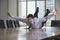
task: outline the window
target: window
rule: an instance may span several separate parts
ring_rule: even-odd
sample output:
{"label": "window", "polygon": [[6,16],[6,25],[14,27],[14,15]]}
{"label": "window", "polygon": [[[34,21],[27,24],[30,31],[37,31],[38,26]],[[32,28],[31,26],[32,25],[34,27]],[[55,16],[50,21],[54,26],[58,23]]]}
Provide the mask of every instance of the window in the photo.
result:
{"label": "window", "polygon": [[35,10],[35,1],[30,1],[28,2],[27,11],[28,13],[26,14],[34,14]]}
{"label": "window", "polygon": [[[45,12],[45,1],[27,1],[26,3],[26,0],[24,1],[19,0],[19,6],[18,4],[19,8],[19,12],[17,13],[19,13],[19,17],[23,18],[27,18],[25,17],[29,14],[34,14],[37,6],[38,8],[39,6],[39,12],[38,17],[41,18],[44,16]],[[25,25],[25,23],[20,22],[20,25]]]}
{"label": "window", "polygon": [[[26,18],[26,2],[19,2],[19,17],[22,18]],[[24,23],[20,22],[21,25],[27,25]]]}
{"label": "window", "polygon": [[38,17],[41,18],[44,16],[45,12],[45,1],[37,1],[37,7],[39,7],[39,10]]}
{"label": "window", "polygon": [[[46,9],[49,9],[51,12],[54,8],[55,10],[55,0],[48,0],[50,1],[46,1]],[[55,20],[55,16],[51,18],[51,20]]]}
{"label": "window", "polygon": [[[38,17],[41,18],[45,15],[45,8],[51,10],[55,8],[55,3],[54,0],[49,0],[49,1],[46,1],[46,4],[45,4],[45,1],[32,1],[32,0],[31,1],[27,1],[27,0],[24,1],[19,1],[19,5],[18,6],[19,6],[19,10],[18,10],[19,12],[18,13],[19,13],[19,17],[21,17],[21,18],[26,18],[27,15],[29,14],[34,14],[35,12],[36,7],[39,7],[39,13],[38,13]],[[20,25],[27,25],[25,23],[20,22]],[[51,20],[48,20],[48,21],[46,25],[48,25],[49,24],[50,25],[50,22]],[[55,16],[53,18],[50,19],[55,20]],[[46,8],[45,5],[46,5]],[[27,1],[27,2],[26,1]]]}
{"label": "window", "polygon": [[[54,8],[55,10],[55,0],[47,0],[46,3],[46,9],[49,9],[51,12]],[[51,20],[55,20],[55,16],[54,16],[49,20],[47,21],[46,25],[49,26],[51,25]]]}

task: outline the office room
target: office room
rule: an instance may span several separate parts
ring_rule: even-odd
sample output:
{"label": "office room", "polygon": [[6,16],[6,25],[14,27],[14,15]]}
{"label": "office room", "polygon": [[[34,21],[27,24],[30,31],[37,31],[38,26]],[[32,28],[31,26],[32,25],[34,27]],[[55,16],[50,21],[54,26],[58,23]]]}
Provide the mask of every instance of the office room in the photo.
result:
{"label": "office room", "polygon": [[0,40],[60,40],[60,6],[59,3],[60,5],[60,0],[0,0]]}

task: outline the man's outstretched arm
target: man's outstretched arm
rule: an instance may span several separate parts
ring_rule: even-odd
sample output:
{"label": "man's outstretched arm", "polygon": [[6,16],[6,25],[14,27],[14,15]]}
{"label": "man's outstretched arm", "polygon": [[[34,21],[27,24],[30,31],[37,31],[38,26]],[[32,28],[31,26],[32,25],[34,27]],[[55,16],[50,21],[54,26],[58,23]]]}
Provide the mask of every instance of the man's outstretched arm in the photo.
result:
{"label": "man's outstretched arm", "polygon": [[57,14],[57,12],[58,11],[54,10],[50,13],[49,14],[49,15],[45,17],[44,16],[41,20],[41,22],[44,22],[51,18],[53,16]]}
{"label": "man's outstretched arm", "polygon": [[7,15],[12,18],[16,20],[18,20],[25,23],[27,22],[27,19],[25,19],[18,17],[11,16],[9,12]]}

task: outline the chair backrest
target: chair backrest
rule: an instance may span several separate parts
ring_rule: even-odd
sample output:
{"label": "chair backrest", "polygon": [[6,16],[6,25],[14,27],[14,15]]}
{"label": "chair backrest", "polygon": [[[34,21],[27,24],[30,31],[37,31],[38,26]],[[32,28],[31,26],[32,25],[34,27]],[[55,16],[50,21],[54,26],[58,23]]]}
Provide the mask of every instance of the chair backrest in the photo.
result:
{"label": "chair backrest", "polygon": [[13,25],[12,20],[6,20],[7,28],[13,28]]}
{"label": "chair backrest", "polygon": [[5,28],[4,20],[0,20],[0,28]]}
{"label": "chair backrest", "polygon": [[56,27],[60,27],[60,20],[52,20],[51,22],[51,26]]}
{"label": "chair backrest", "polygon": [[14,20],[14,23],[15,27],[20,27],[19,21],[18,20]]}

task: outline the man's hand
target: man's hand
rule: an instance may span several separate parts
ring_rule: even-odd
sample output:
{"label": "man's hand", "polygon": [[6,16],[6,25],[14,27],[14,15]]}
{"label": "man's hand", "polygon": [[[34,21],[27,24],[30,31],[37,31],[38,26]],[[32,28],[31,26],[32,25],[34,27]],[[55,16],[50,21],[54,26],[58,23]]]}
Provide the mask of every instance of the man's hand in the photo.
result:
{"label": "man's hand", "polygon": [[57,10],[56,9],[51,12],[55,15],[57,14]]}
{"label": "man's hand", "polygon": [[13,17],[8,13],[6,14],[11,17]]}

